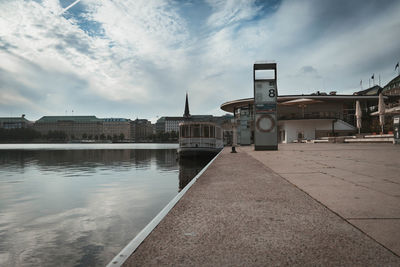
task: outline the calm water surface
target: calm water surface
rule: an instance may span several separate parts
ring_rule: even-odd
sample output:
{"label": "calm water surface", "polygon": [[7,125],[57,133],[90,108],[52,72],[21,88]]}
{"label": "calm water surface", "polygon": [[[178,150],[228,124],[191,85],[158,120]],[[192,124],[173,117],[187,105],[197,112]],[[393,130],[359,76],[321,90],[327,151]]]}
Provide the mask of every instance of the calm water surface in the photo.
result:
{"label": "calm water surface", "polygon": [[197,173],[208,163],[209,159],[198,161],[176,161],[176,145],[158,145],[154,144],[140,145],[89,144],[85,145],[75,144],[53,145],[0,145],[0,266],[102,266],[107,264]]}

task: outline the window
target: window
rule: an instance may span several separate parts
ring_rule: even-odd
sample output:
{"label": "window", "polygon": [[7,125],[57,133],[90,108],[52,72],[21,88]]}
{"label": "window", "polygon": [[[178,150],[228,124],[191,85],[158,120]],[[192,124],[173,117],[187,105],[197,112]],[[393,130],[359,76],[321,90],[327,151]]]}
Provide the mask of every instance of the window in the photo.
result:
{"label": "window", "polygon": [[210,132],[209,134],[210,127],[208,125],[204,125],[203,128],[203,137],[207,137],[206,138],[210,137]]}
{"label": "window", "polygon": [[201,137],[200,126],[201,125],[196,124],[194,125],[192,125],[192,137]]}
{"label": "window", "polygon": [[219,128],[216,128],[216,138],[218,139],[222,139],[222,133],[221,128],[217,127]]}
{"label": "window", "polygon": [[183,125],[185,126],[181,126],[182,131],[181,136],[184,137],[190,137],[189,126],[187,125]]}
{"label": "window", "polygon": [[210,126],[210,137],[213,138],[215,137],[215,127],[214,126]]}

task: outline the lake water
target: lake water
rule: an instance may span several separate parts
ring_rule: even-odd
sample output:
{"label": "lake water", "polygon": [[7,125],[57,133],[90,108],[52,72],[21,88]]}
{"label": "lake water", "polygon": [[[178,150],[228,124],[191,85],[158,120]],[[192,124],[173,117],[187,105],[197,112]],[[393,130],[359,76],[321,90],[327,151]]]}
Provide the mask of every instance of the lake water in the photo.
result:
{"label": "lake water", "polygon": [[30,144],[28,145],[0,145],[0,266],[105,266],[179,191],[207,164],[210,159],[191,161],[176,161],[176,144],[48,144],[44,145]]}

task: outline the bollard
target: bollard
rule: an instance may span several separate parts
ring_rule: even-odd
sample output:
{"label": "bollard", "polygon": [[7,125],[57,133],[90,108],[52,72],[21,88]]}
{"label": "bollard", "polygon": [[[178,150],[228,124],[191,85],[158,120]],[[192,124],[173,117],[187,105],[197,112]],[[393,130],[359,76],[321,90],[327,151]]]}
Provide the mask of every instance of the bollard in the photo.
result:
{"label": "bollard", "polygon": [[235,146],[232,146],[232,150],[231,153],[237,153],[236,150]]}

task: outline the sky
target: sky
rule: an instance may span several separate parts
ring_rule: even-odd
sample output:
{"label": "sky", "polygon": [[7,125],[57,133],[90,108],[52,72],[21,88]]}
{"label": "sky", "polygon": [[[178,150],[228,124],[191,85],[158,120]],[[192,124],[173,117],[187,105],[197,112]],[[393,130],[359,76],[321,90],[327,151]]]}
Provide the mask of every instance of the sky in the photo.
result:
{"label": "sky", "polygon": [[162,116],[183,116],[185,93],[189,94],[190,114],[224,115],[219,106],[224,102],[253,96],[253,76],[252,69],[254,62],[270,60],[277,63],[278,95],[295,95],[335,91],[339,94],[349,94],[372,85],[371,75],[375,74],[375,83],[383,86],[398,74],[394,67],[400,59],[400,1],[394,0],[334,0],[207,0],[201,1],[147,0],[0,0],[0,117],[19,116],[25,113],[28,120],[36,120],[43,116],[82,115],[94,115],[100,118],[145,118],[153,121]]}

